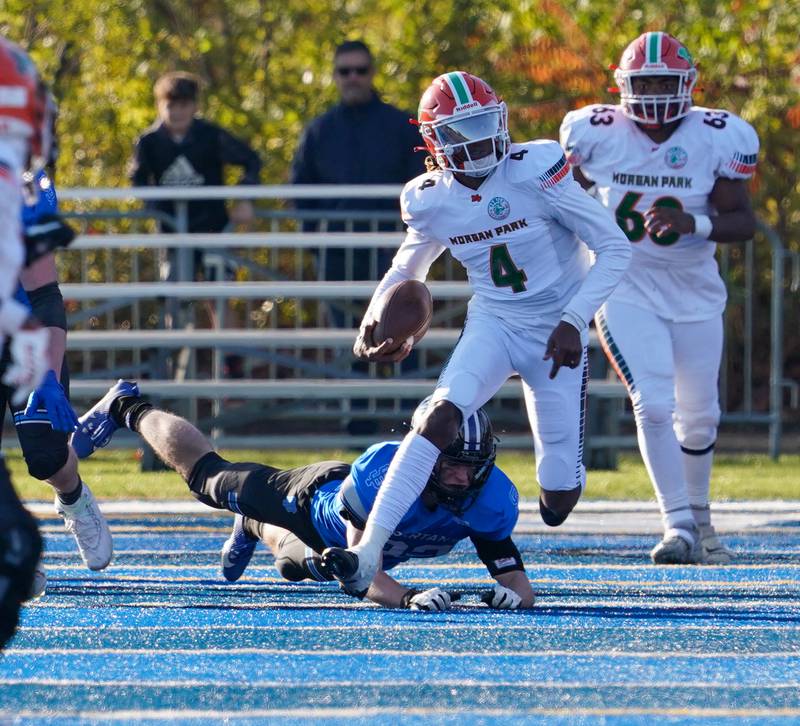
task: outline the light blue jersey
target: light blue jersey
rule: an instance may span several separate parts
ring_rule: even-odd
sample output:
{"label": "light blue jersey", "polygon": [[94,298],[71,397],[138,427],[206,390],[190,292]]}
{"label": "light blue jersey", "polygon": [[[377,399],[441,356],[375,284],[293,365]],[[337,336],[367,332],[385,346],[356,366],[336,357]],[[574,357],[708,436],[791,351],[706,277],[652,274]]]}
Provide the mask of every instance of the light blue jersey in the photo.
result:
{"label": "light blue jersey", "polygon": [[[518,517],[518,493],[513,483],[496,465],[474,503],[459,516],[439,505],[431,512],[420,499],[416,500],[384,547],[383,569],[386,570],[412,558],[431,558],[446,554],[461,540],[471,536],[498,542],[510,536]],[[343,482],[339,481],[328,482],[316,492],[312,501],[311,512],[314,525],[327,546],[346,547],[346,523],[339,512],[345,510],[355,525],[363,527],[384,479],[390,463],[399,446],[399,442],[384,442],[371,446],[352,463],[350,477]]]}

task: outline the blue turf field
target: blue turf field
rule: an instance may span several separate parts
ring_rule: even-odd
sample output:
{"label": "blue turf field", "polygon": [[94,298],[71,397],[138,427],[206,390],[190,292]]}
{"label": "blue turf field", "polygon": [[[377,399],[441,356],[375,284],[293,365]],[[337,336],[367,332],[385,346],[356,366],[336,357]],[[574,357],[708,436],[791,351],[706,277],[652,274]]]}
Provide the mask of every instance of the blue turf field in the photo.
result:
{"label": "blue turf field", "polygon": [[646,563],[653,536],[536,532],[517,535],[539,601],[533,612],[493,613],[478,603],[477,595],[488,583],[485,569],[466,546],[427,566],[402,567],[394,572],[402,582],[424,588],[443,582],[466,593],[456,610],[439,614],[391,611],[361,604],[339,593],[334,585],[281,583],[265,549],[260,548],[245,578],[235,585],[224,584],[218,570],[218,550],[227,535],[231,515],[210,513],[203,515],[112,516],[116,553],[114,564],[104,573],[90,573],[79,564],[73,544],[55,519],[44,520],[50,585],[46,597],[26,609],[20,631],[0,663],[0,724],[239,724],[493,724],[800,724],[800,526],[787,524],[726,538],[740,554],[735,567],[654,567]]}

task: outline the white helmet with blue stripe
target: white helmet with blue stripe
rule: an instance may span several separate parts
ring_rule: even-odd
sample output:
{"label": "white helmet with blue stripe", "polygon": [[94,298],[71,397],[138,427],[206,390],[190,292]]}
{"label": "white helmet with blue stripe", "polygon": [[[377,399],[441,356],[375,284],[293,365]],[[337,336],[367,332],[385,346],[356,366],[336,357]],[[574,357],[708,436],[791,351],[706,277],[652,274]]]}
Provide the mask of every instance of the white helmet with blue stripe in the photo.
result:
{"label": "white helmet with blue stripe", "polygon": [[[425,490],[434,493],[439,504],[457,513],[462,513],[474,502],[488,478],[494,465],[496,456],[496,443],[490,420],[485,410],[481,408],[468,416],[463,417],[456,439],[440,454]],[[443,462],[456,466],[470,466],[469,484],[465,487],[446,484],[441,477],[441,467]],[[432,402],[430,395],[419,404],[412,418],[412,428],[416,427]]]}

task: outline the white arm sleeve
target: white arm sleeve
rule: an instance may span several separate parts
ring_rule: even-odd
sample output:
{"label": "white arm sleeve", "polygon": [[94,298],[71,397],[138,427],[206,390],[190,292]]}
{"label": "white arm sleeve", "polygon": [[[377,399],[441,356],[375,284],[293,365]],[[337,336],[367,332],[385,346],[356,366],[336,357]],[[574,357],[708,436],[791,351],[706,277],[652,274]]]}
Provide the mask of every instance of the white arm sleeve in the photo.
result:
{"label": "white arm sleeve", "polygon": [[0,175],[0,332],[10,335],[16,332],[30,315],[26,307],[13,299],[18,284],[20,271],[24,260],[20,215],[22,200],[19,186],[8,175]]}
{"label": "white arm sleeve", "polygon": [[374,292],[364,317],[368,315],[387,289],[398,282],[414,279],[424,282],[432,264],[442,253],[445,249],[444,245],[429,239],[409,226],[405,239],[399,248],[393,260],[392,265],[379,283]]}
{"label": "white arm sleeve", "polygon": [[577,182],[571,182],[558,197],[552,200],[553,215],[562,225],[573,231],[595,254],[595,260],[581,286],[565,308],[562,318],[582,329],[588,325],[597,310],[610,295],[619,283],[627,269],[632,255],[630,243],[605,207],[581,189]]}

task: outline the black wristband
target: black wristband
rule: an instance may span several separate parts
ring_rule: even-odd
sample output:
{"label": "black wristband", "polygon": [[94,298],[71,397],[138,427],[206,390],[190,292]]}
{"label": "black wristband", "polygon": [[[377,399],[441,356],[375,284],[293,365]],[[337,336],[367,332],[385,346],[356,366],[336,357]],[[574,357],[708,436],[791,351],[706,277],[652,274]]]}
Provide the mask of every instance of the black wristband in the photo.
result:
{"label": "black wristband", "polygon": [[411,588],[405,592],[401,599],[400,603],[400,607],[404,609],[410,609],[410,602],[412,598],[422,591],[415,589]]}

